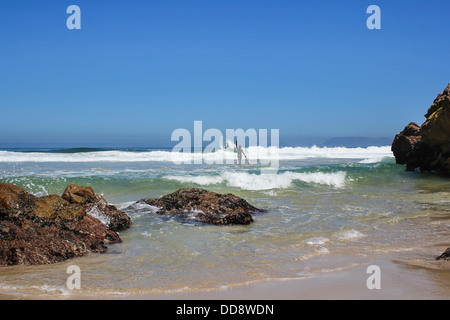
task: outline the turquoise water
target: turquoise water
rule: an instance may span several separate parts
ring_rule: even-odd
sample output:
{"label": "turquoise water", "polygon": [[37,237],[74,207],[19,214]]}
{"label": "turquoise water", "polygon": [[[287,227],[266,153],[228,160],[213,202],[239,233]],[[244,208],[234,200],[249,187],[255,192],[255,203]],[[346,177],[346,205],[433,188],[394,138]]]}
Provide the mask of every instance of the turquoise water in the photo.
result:
{"label": "turquoise water", "polygon": [[[175,164],[168,150],[112,150],[90,149],[54,150],[0,150],[0,182],[15,184],[36,195],[61,194],[69,183],[91,186],[111,203],[124,210],[134,220],[132,229],[119,233],[124,243],[110,246],[106,254],[94,254],[49,266],[15,266],[0,269],[0,293],[17,296],[38,295],[74,295],[66,286],[67,266],[75,264],[81,268],[83,285],[76,295],[114,295],[218,289],[244,283],[273,279],[309,277],[322,272],[330,272],[365,262],[375,256],[394,253],[408,260],[420,261],[428,259],[425,247],[444,240],[447,235],[447,201],[450,190],[448,180],[429,174],[406,172],[402,166],[396,165],[389,147],[351,148],[314,148],[283,148],[278,151],[278,170],[265,171],[267,165],[252,161],[254,165],[238,166],[234,164]],[[245,198],[253,205],[268,211],[254,216],[255,223],[246,226],[219,226],[205,225],[193,220],[182,220],[155,215],[152,207],[132,205],[136,201],[145,197],[158,197],[184,187],[201,187],[221,193],[230,192]],[[231,153],[223,153],[229,159],[235,156]]]}

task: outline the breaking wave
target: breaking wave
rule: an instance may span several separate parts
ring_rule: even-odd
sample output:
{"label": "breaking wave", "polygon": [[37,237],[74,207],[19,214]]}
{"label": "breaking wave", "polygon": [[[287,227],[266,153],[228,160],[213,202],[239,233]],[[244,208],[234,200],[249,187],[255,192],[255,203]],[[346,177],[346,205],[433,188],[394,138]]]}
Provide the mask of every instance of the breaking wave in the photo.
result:
{"label": "breaking wave", "polygon": [[346,178],[346,173],[341,171],[332,173],[316,172],[310,173],[288,172],[276,174],[255,174],[244,172],[226,172],[222,173],[218,176],[167,176],[166,179],[178,181],[184,183],[193,183],[204,186],[224,183],[230,187],[235,187],[247,190],[252,190],[256,191],[261,190],[280,189],[289,188],[296,181],[326,185],[338,188],[344,187]]}
{"label": "breaking wave", "polygon": [[[172,152],[169,150],[150,150],[146,151],[124,150],[114,150],[96,151],[97,149],[87,151],[81,148],[79,153],[71,149],[72,152],[62,152],[59,150],[54,152],[46,151],[47,152],[0,151],[0,162],[18,163],[25,162],[185,162],[206,161],[218,163],[233,162],[236,158],[236,153],[230,149],[207,153],[195,152]],[[250,147],[246,149],[246,154],[255,164],[257,160],[296,160],[320,158],[331,159],[354,159],[369,163],[381,161],[385,157],[392,158],[393,156],[389,146],[381,147],[354,148],[338,147],[314,147],[285,147],[281,148],[273,147]]]}

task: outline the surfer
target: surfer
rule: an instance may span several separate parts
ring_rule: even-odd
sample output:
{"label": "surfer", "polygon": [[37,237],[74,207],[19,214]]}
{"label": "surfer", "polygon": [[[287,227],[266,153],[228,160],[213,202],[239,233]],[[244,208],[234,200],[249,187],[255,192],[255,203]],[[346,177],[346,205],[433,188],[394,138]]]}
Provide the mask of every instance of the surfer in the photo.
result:
{"label": "surfer", "polygon": [[238,164],[241,165],[242,163],[242,155],[244,155],[245,159],[250,163],[248,164],[252,164],[245,154],[241,145],[238,146],[237,142],[237,138],[236,141],[236,148],[238,160]]}
{"label": "surfer", "polygon": [[242,147],[240,144],[237,148],[238,164],[241,165],[242,159],[242,154],[243,152]]}

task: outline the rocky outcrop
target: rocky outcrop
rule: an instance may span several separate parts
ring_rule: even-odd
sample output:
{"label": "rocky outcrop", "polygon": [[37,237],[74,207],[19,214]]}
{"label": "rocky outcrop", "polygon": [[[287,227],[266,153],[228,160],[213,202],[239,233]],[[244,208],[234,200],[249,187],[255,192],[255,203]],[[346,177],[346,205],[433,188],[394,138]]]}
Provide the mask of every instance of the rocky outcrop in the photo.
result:
{"label": "rocky outcrop", "polygon": [[[0,266],[15,265],[21,264],[26,265],[49,264],[63,261],[73,257],[81,256],[91,252],[102,253],[106,251],[106,245],[121,242],[119,235],[107,225],[88,212],[88,208],[95,205],[99,212],[105,215],[110,215],[112,221],[119,221],[113,228],[130,226],[132,222],[121,222],[129,220],[116,208],[107,204],[103,197],[95,194],[92,189],[73,185],[69,186],[64,193],[64,197],[53,195],[37,197],[14,185],[8,184],[0,184]],[[85,194],[85,198],[81,198],[81,194]],[[71,198],[69,194],[75,195]]]}
{"label": "rocky outcrop", "polygon": [[156,214],[168,214],[191,217],[198,221],[209,224],[223,225],[234,224],[249,224],[253,222],[252,213],[264,211],[251,205],[245,200],[232,194],[221,194],[213,192],[200,188],[187,188],[181,189],[157,199],[149,198],[138,201],[138,203],[144,203],[158,208]]}
{"label": "rocky outcrop", "polygon": [[393,151],[397,164],[406,165],[406,170],[411,171],[418,169],[422,171],[431,171],[446,175],[450,175],[450,83],[445,90],[437,96],[425,116],[426,121],[420,126],[415,123],[408,124],[402,132],[395,136],[391,149]]}
{"label": "rocky outcrop", "polygon": [[[406,165],[406,170],[411,171],[415,170],[435,172],[446,176],[450,176],[450,82],[441,94],[440,92],[425,115],[426,121],[420,126],[415,123],[411,123],[406,126],[402,132],[395,136],[391,149],[393,151],[397,164],[401,164]],[[450,247],[444,252],[435,260],[450,260]]]}

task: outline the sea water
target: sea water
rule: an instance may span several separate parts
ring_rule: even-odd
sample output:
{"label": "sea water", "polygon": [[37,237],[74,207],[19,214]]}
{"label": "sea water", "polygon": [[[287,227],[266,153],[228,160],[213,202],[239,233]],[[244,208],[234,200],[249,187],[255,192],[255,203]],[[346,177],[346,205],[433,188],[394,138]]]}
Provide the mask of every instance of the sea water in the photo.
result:
{"label": "sea water", "polygon": [[[326,272],[335,272],[385,256],[417,264],[430,262],[448,239],[450,186],[447,179],[431,174],[405,171],[403,166],[396,165],[389,147],[350,148],[288,147],[278,149],[279,166],[277,171],[265,172],[260,165],[212,164],[173,163],[173,153],[166,149],[13,149],[0,151],[0,183],[12,183],[36,195],[62,194],[68,184],[76,184],[91,187],[131,217],[133,224],[131,229],[119,233],[124,243],[110,245],[106,254],[92,254],[52,265],[36,266],[13,266],[0,268],[0,294],[16,297],[31,296],[110,296],[226,289],[232,286],[260,281],[309,277]],[[185,187],[200,187],[220,193],[233,193],[267,212],[254,214],[254,223],[247,225],[216,226],[199,223],[193,214],[182,219],[155,214],[156,208],[135,202],[144,197],[159,197]],[[81,290],[68,290],[66,268],[75,264],[81,269]],[[199,155],[180,154],[184,161]],[[236,154],[229,152],[223,155],[233,160]]]}

